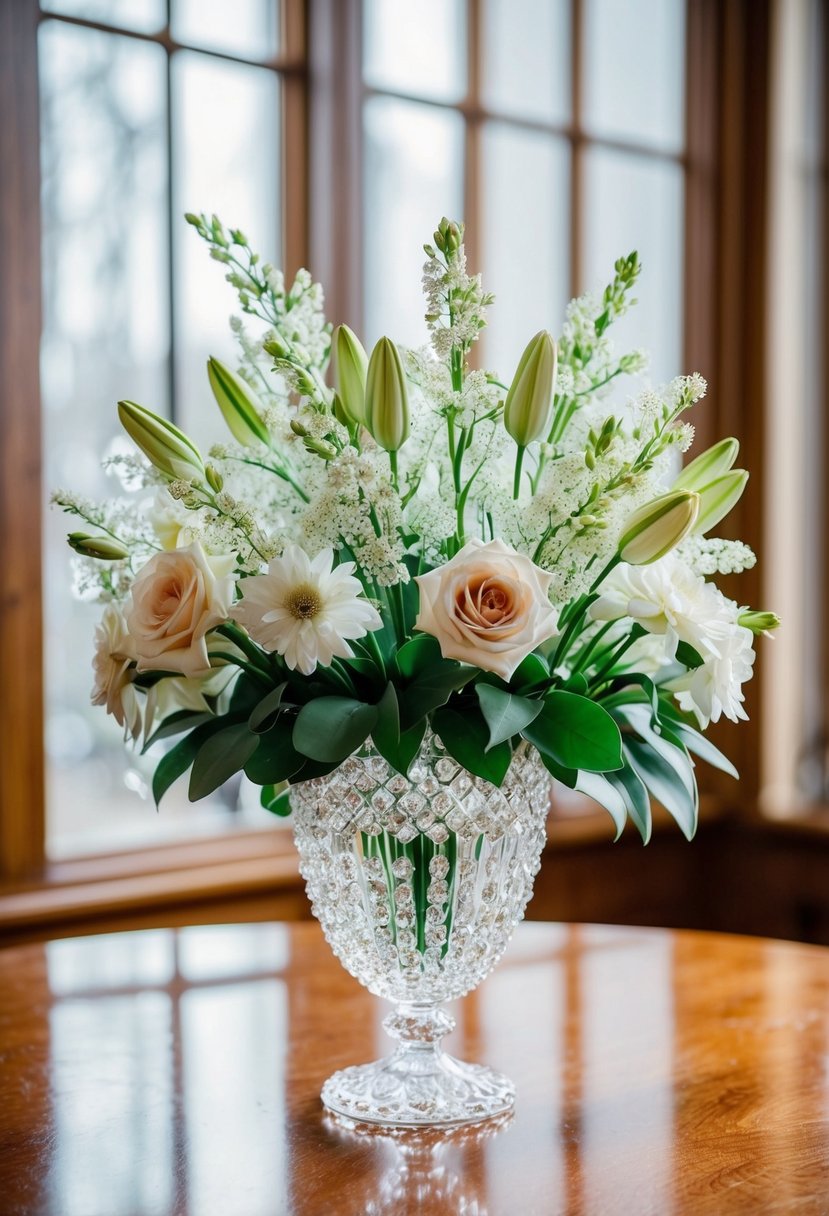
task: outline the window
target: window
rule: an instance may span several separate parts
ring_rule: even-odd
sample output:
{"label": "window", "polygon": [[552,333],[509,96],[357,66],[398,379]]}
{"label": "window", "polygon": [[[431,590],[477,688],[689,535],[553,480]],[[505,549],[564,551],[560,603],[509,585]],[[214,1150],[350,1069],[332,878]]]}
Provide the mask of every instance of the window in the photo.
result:
{"label": "window", "polygon": [[[118,4],[85,0],[48,0],[37,37],[40,92],[44,311],[41,362],[46,487],[68,487],[91,500],[115,495],[120,487],[99,468],[99,453],[122,450],[113,406],[123,396],[171,416],[205,445],[222,437],[221,419],[211,402],[204,371],[207,354],[233,358],[228,320],[233,294],[183,218],[184,210],[215,212],[244,231],[277,263],[285,257],[283,179],[291,139],[283,135],[283,96],[303,71],[302,42],[274,0],[250,0],[233,6],[232,19],[226,6],[171,0],[169,15],[160,0]],[[173,791],[160,816],[143,799],[154,762],[149,756],[126,759],[117,725],[89,705],[90,642],[100,610],[97,605],[68,604],[69,562],[65,534],[84,523],[52,510],[46,518],[45,560],[47,811],[47,855],[56,858],[238,828],[249,817],[253,826],[266,827],[253,787],[237,785],[208,803],[189,806],[185,791]],[[290,206],[305,206],[294,192]]]}

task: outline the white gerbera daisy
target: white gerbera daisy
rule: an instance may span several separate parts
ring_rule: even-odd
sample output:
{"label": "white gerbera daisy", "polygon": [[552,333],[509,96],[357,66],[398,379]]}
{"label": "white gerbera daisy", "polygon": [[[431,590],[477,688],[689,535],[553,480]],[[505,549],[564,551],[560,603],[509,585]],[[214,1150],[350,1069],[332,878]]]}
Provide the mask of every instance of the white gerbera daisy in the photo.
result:
{"label": "white gerbera daisy", "polygon": [[330,549],[322,550],[311,560],[299,546],[288,545],[281,556],[270,560],[267,574],[249,577],[241,581],[242,599],[234,605],[231,615],[248,630],[251,638],[269,651],[275,651],[283,657],[288,667],[309,676],[318,664],[329,665],[334,657],[351,658],[354,654],[346,640],[359,638],[383,626],[379,613],[362,595],[362,585],[353,574],[355,563],[343,563],[333,568],[334,552]]}

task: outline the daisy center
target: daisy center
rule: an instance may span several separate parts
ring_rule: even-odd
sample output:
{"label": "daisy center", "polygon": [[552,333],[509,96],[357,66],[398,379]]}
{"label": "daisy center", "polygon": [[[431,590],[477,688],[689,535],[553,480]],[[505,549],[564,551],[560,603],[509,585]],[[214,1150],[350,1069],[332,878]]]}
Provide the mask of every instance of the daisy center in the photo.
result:
{"label": "daisy center", "polygon": [[318,589],[311,584],[301,584],[292,588],[287,595],[285,601],[285,607],[296,620],[308,620],[319,614],[323,606],[323,601]]}

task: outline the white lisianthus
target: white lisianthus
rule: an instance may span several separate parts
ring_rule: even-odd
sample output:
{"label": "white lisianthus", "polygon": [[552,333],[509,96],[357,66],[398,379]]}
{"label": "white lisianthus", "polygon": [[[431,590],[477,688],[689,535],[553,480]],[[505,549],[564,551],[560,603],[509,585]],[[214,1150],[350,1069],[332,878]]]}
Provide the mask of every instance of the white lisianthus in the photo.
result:
{"label": "white lisianthus", "polygon": [[189,536],[188,519],[192,514],[181,503],[172,497],[165,486],[158,489],[148,513],[148,519],[159,542],[164,550],[171,551],[179,547],[182,543],[186,544],[193,538]]}
{"label": "white lisianthus", "polygon": [[734,722],[748,718],[743,706],[742,684],[752,678],[755,655],[751,630],[738,625],[718,625],[711,630],[708,652],[701,666],[670,682],[666,686],[675,692],[681,709],[695,714],[702,729],[724,716]]}
{"label": "white lisianthus", "polygon": [[602,585],[600,597],[591,608],[592,619],[605,621],[629,618],[640,624],[650,633],[665,636],[665,658],[673,660],[679,641],[685,641],[704,655],[711,630],[722,624],[733,626],[736,622],[736,605],[721,594],[718,588],[695,573],[674,554],[646,566],[619,565]]}
{"label": "white lisianthus", "polygon": [[242,597],[232,609],[233,618],[246,627],[251,637],[265,649],[280,654],[289,668],[310,676],[318,665],[329,666],[334,658],[354,658],[349,642],[383,626],[379,613],[363,596],[361,582],[353,576],[354,562],[342,563],[333,569],[334,550],[323,549],[312,559],[297,545],[288,545],[281,556],[271,559],[266,574],[246,578],[241,582]]}
{"label": "white lisianthus", "polygon": [[184,548],[156,554],[140,571],[133,585],[131,599],[125,611],[126,624],[135,645],[138,671],[174,671],[188,677],[207,675],[211,669],[206,640],[207,632],[227,619],[233,595],[235,559],[233,555],[207,556],[198,541]]}
{"label": "white lisianthus", "polygon": [[552,575],[498,539],[486,543],[473,538],[448,562],[429,573],[415,577],[420,593],[420,608],[415,627],[436,637],[445,658],[453,658],[494,673],[507,681],[526,655],[556,634],[558,613],[549,602],[548,593]]}
{"label": "white lisianthus", "polygon": [[125,730],[125,734],[134,739],[140,734],[142,726],[141,710],[133,683],[135,652],[134,644],[129,635],[122,612],[116,604],[109,603],[95,632],[95,651],[93,659],[94,683],[91,696],[92,705],[104,705],[107,710]]}

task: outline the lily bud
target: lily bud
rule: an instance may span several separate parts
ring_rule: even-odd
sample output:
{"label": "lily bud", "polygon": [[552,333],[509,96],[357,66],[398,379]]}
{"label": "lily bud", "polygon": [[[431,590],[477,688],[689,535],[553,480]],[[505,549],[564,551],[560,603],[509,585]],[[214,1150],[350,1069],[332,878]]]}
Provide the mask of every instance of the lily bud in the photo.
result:
{"label": "lily bud", "polygon": [[698,516],[693,529],[694,533],[701,535],[710,530],[728,514],[742,495],[750,474],[744,470],[732,470],[711,482],[699,491],[700,503]]}
{"label": "lily bud", "polygon": [[123,560],[129,555],[125,546],[113,538],[102,536],[94,536],[79,532],[69,533],[67,539],[71,548],[80,555],[101,560]]}
{"label": "lily bud", "polygon": [[221,492],[224,482],[222,475],[215,465],[208,464],[205,469],[205,475],[208,486],[216,493]]}
{"label": "lily bud", "polygon": [[779,627],[782,619],[775,613],[770,611],[744,611],[738,617],[738,624],[749,629],[753,633],[769,636],[771,632]]}
{"label": "lily bud", "polygon": [[365,396],[366,400],[366,426],[379,446],[389,452],[395,452],[404,444],[410,433],[409,407],[406,381],[401,359],[396,346],[390,339],[382,337],[373,349],[368,365]]}
{"label": "lily bud", "polygon": [[226,423],[236,441],[245,446],[252,446],[257,443],[270,444],[269,432],[262,419],[262,406],[254,392],[241,377],[212,356],[207,363],[208,377],[213,394]]}
{"label": "lily bud", "polygon": [[339,325],[336,334],[337,381],[340,400],[343,408],[351,420],[361,425],[366,425],[367,420],[366,407],[366,385],[368,365],[368,357],[360,341],[347,325]]}
{"label": "lily bud", "polygon": [[521,357],[505,401],[504,410],[504,424],[507,431],[519,447],[524,447],[547,435],[550,426],[557,367],[557,352],[555,340],[548,331],[540,331],[528,344]]}
{"label": "lily bud", "polygon": [[699,496],[695,491],[673,491],[650,502],[639,508],[628,517],[619,544],[619,555],[623,561],[633,565],[645,565],[657,560],[668,553],[689,533],[695,522],[699,509]]}
{"label": "lily bud", "polygon": [[182,479],[201,483],[205,476],[203,461],[198,449],[175,425],[134,402],[120,401],[118,405],[119,420],[132,440],[147,457],[156,469],[171,480]]}
{"label": "lily bud", "polygon": [[673,486],[675,490],[686,489],[700,491],[709,483],[730,470],[734,464],[739,453],[739,441],[735,438],[726,438],[706,450],[682,469]]}

